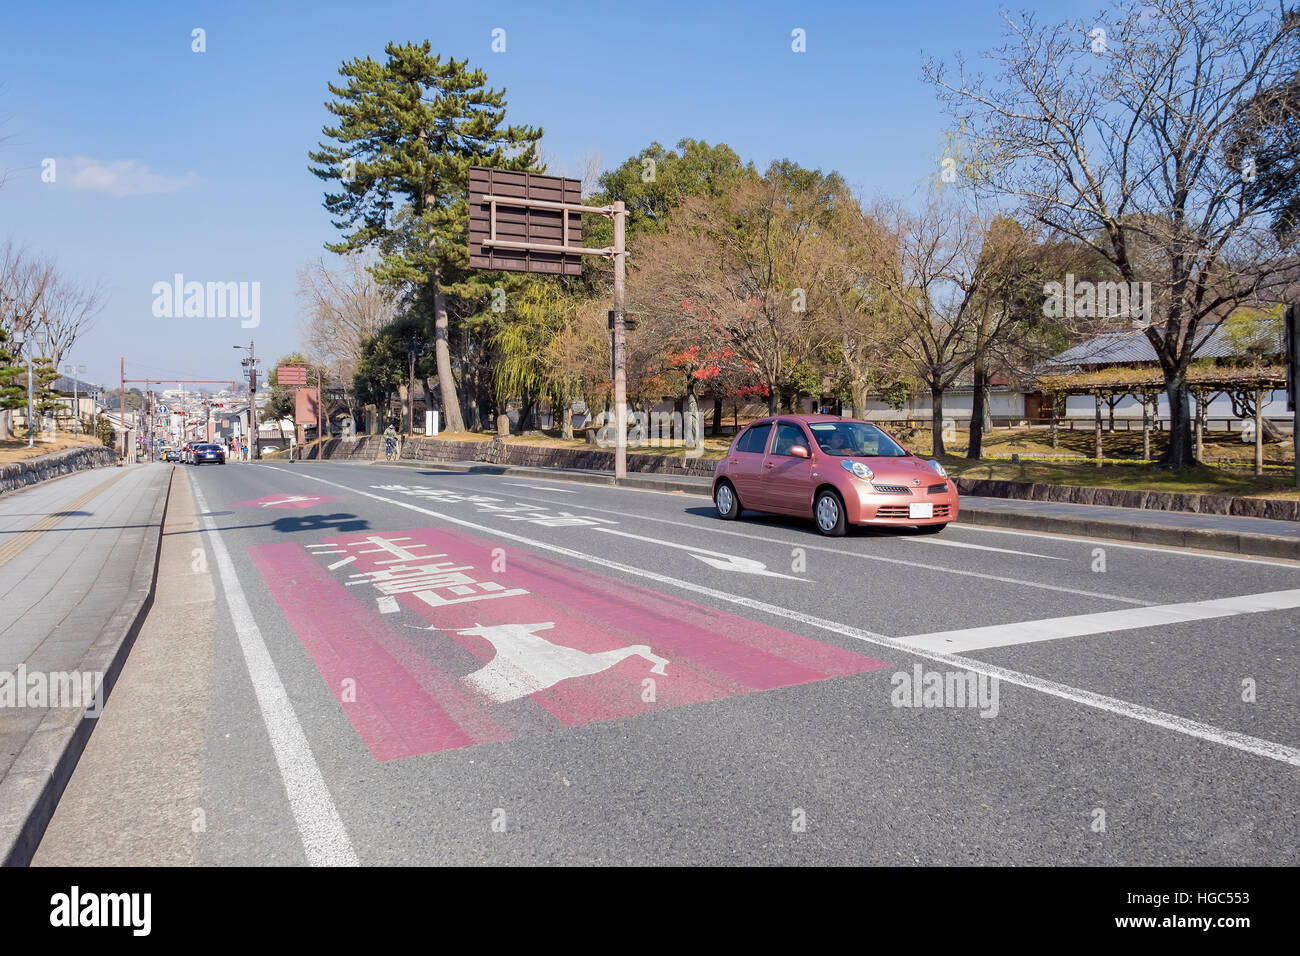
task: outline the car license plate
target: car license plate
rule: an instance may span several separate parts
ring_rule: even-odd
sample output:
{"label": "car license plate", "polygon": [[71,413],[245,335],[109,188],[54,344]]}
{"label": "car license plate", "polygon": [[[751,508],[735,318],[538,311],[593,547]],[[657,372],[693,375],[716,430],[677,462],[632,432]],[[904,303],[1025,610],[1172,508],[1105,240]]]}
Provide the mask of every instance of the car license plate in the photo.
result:
{"label": "car license plate", "polygon": [[911,503],[909,506],[909,518],[933,518],[933,503]]}

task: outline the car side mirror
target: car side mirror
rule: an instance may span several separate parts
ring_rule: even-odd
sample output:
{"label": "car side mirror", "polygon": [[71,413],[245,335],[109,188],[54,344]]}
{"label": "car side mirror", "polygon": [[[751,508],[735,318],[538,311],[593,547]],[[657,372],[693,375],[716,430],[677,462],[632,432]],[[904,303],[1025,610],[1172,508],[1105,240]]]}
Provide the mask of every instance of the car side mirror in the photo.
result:
{"label": "car side mirror", "polygon": [[790,448],[790,454],[794,457],[806,459],[810,458],[810,454],[809,449],[801,445],[795,445]]}

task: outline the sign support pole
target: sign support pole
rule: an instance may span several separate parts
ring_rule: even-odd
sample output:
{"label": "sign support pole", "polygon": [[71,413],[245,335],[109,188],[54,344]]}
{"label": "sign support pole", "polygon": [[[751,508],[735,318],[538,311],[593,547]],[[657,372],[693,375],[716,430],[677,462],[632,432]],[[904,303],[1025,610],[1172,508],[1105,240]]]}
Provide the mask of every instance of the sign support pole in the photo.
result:
{"label": "sign support pole", "polygon": [[614,354],[614,395],[616,426],[615,479],[620,482],[626,478],[627,464],[626,328],[625,317],[626,251],[625,244],[626,208],[623,200],[613,203],[614,321],[613,350]]}
{"label": "sign support pole", "polygon": [[1296,487],[1300,489],[1300,304],[1292,304],[1284,311],[1284,322],[1285,352],[1287,364],[1287,407],[1293,414],[1293,463]]}

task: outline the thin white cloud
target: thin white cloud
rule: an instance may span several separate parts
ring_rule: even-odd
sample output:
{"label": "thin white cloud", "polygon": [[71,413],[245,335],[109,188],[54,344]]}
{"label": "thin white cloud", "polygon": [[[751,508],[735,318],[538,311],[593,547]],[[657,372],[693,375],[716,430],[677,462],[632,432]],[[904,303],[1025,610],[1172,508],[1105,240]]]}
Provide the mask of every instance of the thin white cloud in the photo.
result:
{"label": "thin white cloud", "polygon": [[75,189],[82,189],[119,197],[149,195],[175,192],[197,185],[200,180],[197,174],[190,172],[182,176],[170,176],[155,172],[151,168],[136,160],[124,160],[106,161],[77,156],[57,159],[57,182],[65,182]]}

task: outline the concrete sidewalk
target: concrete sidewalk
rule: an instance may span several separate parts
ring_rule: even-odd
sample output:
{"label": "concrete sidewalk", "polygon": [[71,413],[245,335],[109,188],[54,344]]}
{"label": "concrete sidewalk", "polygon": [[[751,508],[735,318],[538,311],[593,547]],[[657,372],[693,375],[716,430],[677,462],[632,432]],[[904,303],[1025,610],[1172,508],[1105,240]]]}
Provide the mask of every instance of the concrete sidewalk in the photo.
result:
{"label": "concrete sidewalk", "polygon": [[[987,497],[962,496],[958,523],[1053,533],[1225,552],[1252,556],[1300,560],[1300,522],[1206,514]],[[545,478],[612,485],[617,483],[611,473],[498,465],[467,462],[438,463],[398,461],[372,463],[379,466],[430,471],[451,471]],[[621,486],[708,496],[712,493],[710,479],[663,475],[629,474]]]}
{"label": "concrete sidewalk", "polygon": [[[152,598],[161,530],[172,468],[154,463],[78,473],[7,495],[0,501],[0,862],[19,866],[29,861],[114,682]],[[90,673],[99,687],[98,702],[92,701],[79,676]]]}

